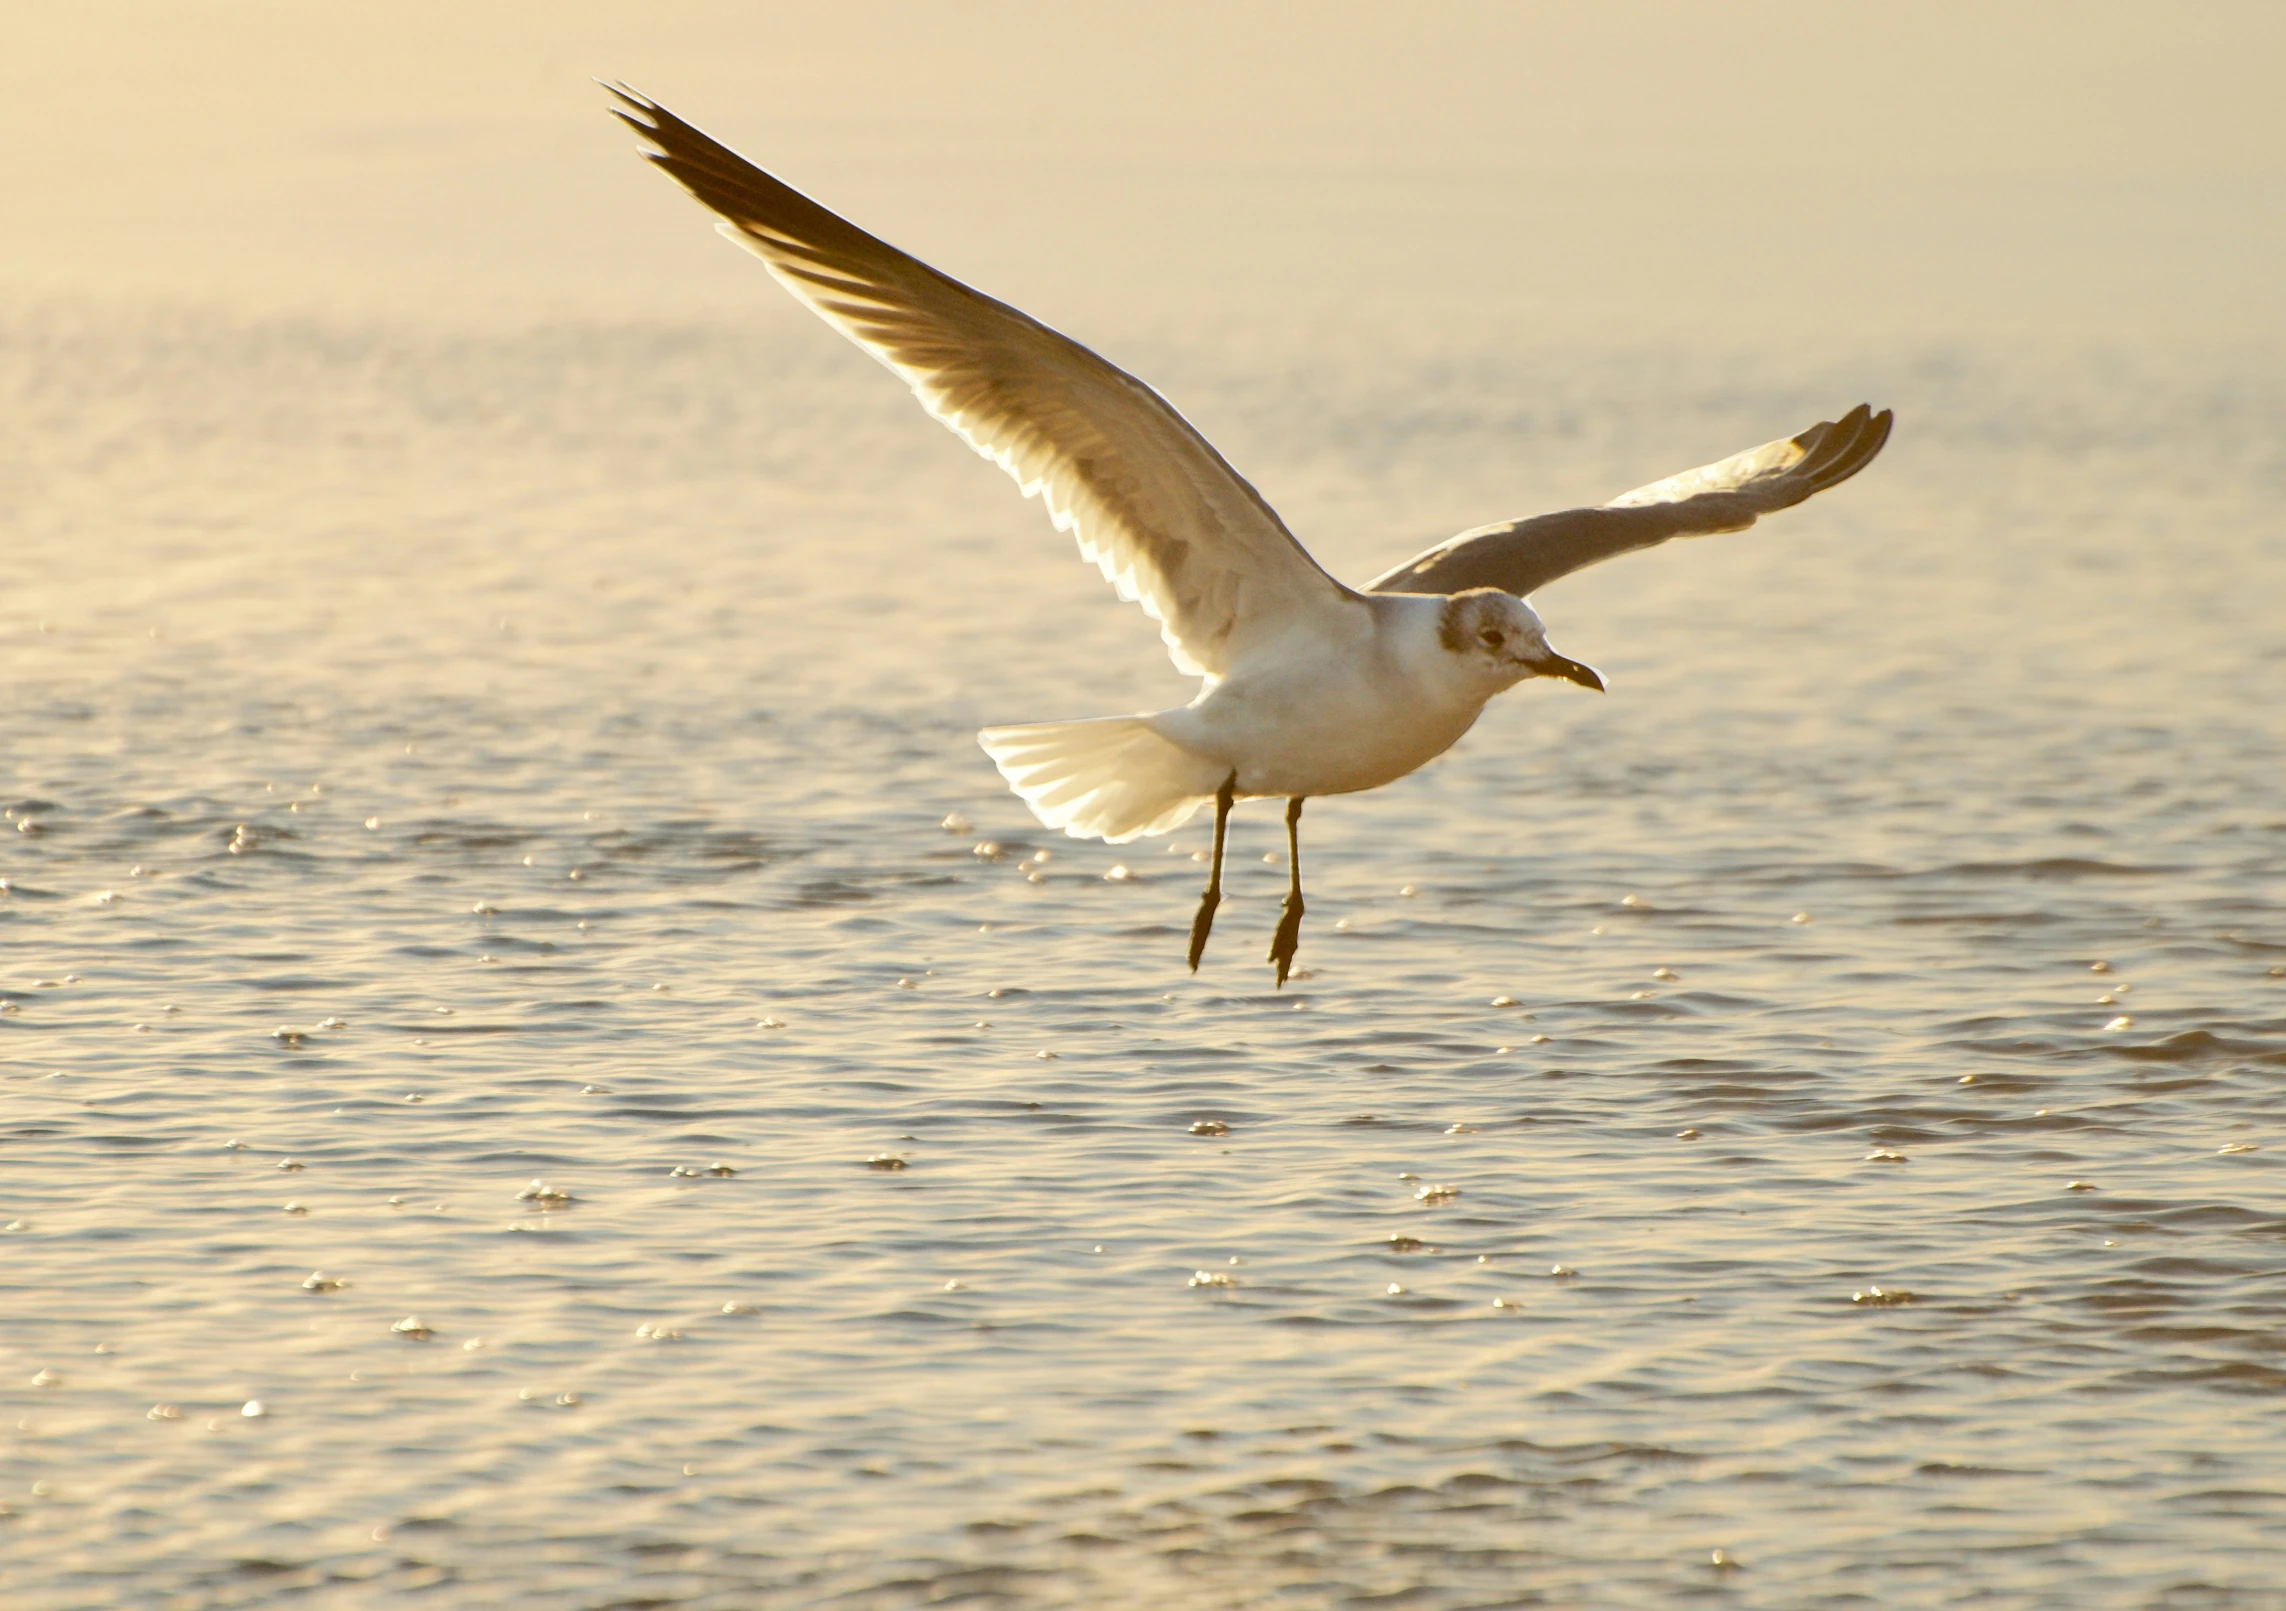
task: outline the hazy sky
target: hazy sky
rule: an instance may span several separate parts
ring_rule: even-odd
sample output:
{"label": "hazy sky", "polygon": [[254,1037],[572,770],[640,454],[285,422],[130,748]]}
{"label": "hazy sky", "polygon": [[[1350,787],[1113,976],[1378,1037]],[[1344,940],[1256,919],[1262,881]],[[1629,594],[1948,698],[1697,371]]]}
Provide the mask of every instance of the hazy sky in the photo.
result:
{"label": "hazy sky", "polygon": [[324,3],[303,0],[8,0],[0,120],[8,151],[0,292],[127,291],[267,306],[560,311],[677,316],[750,306],[771,290],[662,180],[642,172],[589,76],[624,78],[895,241],[1048,317],[1148,321],[1143,305],[1233,312],[1314,302],[1395,318],[1423,284],[1445,299],[1518,301],[1587,332],[1697,320],[2085,332],[2156,329],[2274,338],[2285,327],[2277,268],[2286,258],[2286,7],[2269,0],[2206,4],[1931,4],[1805,8],[1793,3],[1439,4],[732,4],[728,0]]}

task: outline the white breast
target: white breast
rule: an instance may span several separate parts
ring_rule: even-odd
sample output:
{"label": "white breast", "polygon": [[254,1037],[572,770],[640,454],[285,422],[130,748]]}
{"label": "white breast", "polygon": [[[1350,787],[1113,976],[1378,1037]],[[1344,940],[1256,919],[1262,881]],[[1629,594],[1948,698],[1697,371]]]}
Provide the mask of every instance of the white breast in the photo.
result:
{"label": "white breast", "polygon": [[1470,728],[1496,684],[1473,678],[1436,636],[1442,599],[1412,595],[1374,595],[1336,635],[1317,630],[1262,644],[1189,706],[1152,718],[1153,728],[1180,746],[1236,773],[1243,795],[1313,796],[1371,789],[1402,777],[1450,747]]}

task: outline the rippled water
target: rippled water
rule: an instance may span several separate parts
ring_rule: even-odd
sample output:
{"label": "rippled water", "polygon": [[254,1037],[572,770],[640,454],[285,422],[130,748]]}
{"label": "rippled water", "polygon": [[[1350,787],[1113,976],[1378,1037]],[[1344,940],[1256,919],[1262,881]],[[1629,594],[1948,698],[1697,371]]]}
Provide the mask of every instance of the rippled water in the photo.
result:
{"label": "rippled water", "polygon": [[1184,697],[1145,622],[875,370],[790,314],[737,327],[454,329],[31,305],[4,321],[0,638],[8,808],[0,903],[0,1594],[9,1606],[693,1606],[2286,1605],[2286,723],[2276,354],[1934,348],[1830,355],[1542,346],[1525,330],[1196,329],[1113,347],[1178,398],[1337,570],[1358,578],[1461,524],[1605,495],[1870,399],[1899,407],[1897,440],[1865,478],[1757,530],[1621,561],[1541,594],[1553,641],[1613,683],[1508,695],[1447,760],[1382,793],[1312,806],[1302,980],[1279,994],[1261,960],[1284,878],[1271,808],[1241,814],[1237,881],[1202,973],[1180,967],[1203,832],[1116,849],[1047,839],[972,743],[978,724],[1144,708]]}

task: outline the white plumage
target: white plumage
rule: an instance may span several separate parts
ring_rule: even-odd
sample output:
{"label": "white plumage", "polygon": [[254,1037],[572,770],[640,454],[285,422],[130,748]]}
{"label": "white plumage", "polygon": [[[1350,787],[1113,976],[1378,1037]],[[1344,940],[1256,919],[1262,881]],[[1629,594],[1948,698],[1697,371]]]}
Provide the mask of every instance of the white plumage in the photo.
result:
{"label": "white plumage", "polygon": [[1881,449],[1891,418],[1860,407],[1837,421],[1636,490],[1605,506],[1475,528],[1354,591],[1319,568],[1261,497],[1161,396],[1080,345],[863,232],[645,98],[619,87],[620,115],[655,146],[649,157],[719,216],[722,232],[756,255],[793,295],[906,382],[927,411],[1038,498],[1118,591],[1156,619],[1176,667],[1205,681],[1190,705],[1156,713],[985,729],[979,739],[1010,785],[1048,827],[1116,843],[1174,828],[1211,800],[1217,804],[1215,867],[1191,937],[1195,969],[1218,898],[1225,828],[1235,798],[1286,796],[1292,882],[1272,955],[1282,984],[1292,960],[1301,912],[1297,824],[1303,798],[1375,788],[1412,771],[1460,739],[1492,696],[1530,676],[1555,676],[1600,689],[1597,673],[1554,652],[1524,594],[1574,568],[1676,536],[1736,530],[1854,474]]}

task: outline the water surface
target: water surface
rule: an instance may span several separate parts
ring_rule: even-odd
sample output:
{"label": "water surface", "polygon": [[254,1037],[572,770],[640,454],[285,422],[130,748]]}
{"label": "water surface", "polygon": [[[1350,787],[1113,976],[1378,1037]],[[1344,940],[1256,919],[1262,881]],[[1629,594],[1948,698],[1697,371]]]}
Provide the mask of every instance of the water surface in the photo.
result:
{"label": "water surface", "polygon": [[1270,319],[1134,334],[1113,352],[1168,388],[1336,570],[1355,580],[1465,523],[1604,496],[1871,400],[1900,409],[1896,442],[1865,477],[1759,529],[1614,562],[1540,595],[1553,640],[1613,686],[1518,690],[1445,760],[1381,793],[1311,807],[1302,978],[1278,993],[1261,959],[1286,877],[1270,807],[1241,814],[1233,891],[1198,977],[1180,966],[1204,830],[1118,848],[1050,839],[975,749],[976,725],[1147,708],[1185,698],[1147,623],[867,363],[794,320],[478,328],[33,301],[1,323],[5,844],[0,849],[0,1588],[10,1606],[748,1606],[2285,1605],[2286,734],[2269,694],[2286,668],[2277,355],[2031,342],[1808,353],[1570,343],[1427,316],[1399,331]]}

